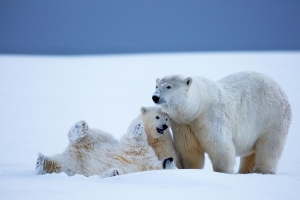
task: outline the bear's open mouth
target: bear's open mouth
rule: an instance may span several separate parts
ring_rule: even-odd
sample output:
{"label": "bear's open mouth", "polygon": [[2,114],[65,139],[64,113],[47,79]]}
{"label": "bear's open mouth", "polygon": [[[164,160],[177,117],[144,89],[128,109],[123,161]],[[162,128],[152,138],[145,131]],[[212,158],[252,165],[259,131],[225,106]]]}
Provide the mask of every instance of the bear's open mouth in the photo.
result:
{"label": "bear's open mouth", "polygon": [[157,132],[161,134],[163,134],[164,133],[164,129],[157,128]]}

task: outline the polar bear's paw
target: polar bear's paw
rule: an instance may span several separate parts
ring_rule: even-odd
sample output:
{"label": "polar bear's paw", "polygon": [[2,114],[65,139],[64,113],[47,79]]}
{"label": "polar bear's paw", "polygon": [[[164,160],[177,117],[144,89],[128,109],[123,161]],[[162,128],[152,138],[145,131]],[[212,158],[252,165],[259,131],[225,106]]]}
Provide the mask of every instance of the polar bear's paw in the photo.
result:
{"label": "polar bear's paw", "polygon": [[137,125],[135,126],[133,131],[132,133],[132,137],[136,138],[140,138],[142,135],[143,133],[144,135],[144,126],[142,121],[139,121]]}
{"label": "polar bear's paw", "polygon": [[78,143],[87,135],[88,127],[87,123],[84,121],[80,121],[78,122],[72,126],[68,134],[68,137],[70,141],[71,142],[75,144]]}
{"label": "polar bear's paw", "polygon": [[119,176],[120,175],[117,169],[115,169],[111,172],[110,177]]}
{"label": "polar bear's paw", "polygon": [[171,157],[167,158],[163,160],[163,169],[177,169],[177,168],[174,163],[173,160],[173,159],[174,158]]}
{"label": "polar bear's paw", "polygon": [[44,169],[44,168],[46,161],[46,157],[42,154],[40,153],[39,152],[37,161],[36,166],[36,173],[39,175],[45,174],[46,172]]}

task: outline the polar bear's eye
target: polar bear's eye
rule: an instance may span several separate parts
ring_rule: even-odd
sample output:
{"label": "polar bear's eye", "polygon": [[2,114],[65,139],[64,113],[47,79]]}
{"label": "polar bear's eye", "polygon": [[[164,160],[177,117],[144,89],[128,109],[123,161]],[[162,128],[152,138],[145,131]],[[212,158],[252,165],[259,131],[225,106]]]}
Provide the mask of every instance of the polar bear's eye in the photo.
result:
{"label": "polar bear's eye", "polygon": [[160,119],[159,116],[156,116],[156,119]]}
{"label": "polar bear's eye", "polygon": [[171,89],[171,86],[167,86],[167,89]]}
{"label": "polar bear's eye", "polygon": [[155,87],[158,88],[158,86]]}
{"label": "polar bear's eye", "polygon": [[166,118],[166,121],[168,121],[168,118]]}

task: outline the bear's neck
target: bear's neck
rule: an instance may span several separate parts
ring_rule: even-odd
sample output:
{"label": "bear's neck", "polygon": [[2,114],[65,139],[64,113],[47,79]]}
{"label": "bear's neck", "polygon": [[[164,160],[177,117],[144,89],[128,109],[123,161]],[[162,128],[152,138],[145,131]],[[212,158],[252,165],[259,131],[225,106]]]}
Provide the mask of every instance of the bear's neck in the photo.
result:
{"label": "bear's neck", "polygon": [[195,84],[194,82],[190,87],[186,95],[179,96],[173,99],[169,102],[161,106],[162,111],[170,116],[176,123],[181,124],[189,124],[193,123],[204,110],[208,108],[211,100],[211,95],[209,89],[213,82],[208,80],[198,78],[200,79],[194,79]]}
{"label": "bear's neck", "polygon": [[162,111],[166,113],[175,121],[180,124],[188,124],[195,120],[199,114],[201,108],[200,107],[199,102],[196,101],[195,102],[193,98],[181,97],[177,97],[179,98],[175,98],[167,104],[161,106]]}
{"label": "bear's neck", "polygon": [[155,137],[149,136],[151,135],[147,133],[147,135],[150,137],[147,138],[148,144],[154,148],[155,148],[155,146],[159,141],[159,139],[157,138],[153,138]]}

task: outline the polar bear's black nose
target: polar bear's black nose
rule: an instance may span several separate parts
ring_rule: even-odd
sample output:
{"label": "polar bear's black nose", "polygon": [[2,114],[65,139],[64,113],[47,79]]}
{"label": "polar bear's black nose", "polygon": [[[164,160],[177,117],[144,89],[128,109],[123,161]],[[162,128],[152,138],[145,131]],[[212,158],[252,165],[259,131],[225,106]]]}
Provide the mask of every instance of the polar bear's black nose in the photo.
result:
{"label": "polar bear's black nose", "polygon": [[153,95],[152,98],[155,103],[157,103],[159,101],[159,97],[155,95]]}
{"label": "polar bear's black nose", "polygon": [[168,126],[165,124],[162,125],[162,126],[164,130],[168,129]]}

